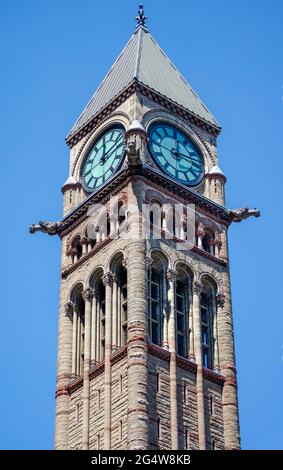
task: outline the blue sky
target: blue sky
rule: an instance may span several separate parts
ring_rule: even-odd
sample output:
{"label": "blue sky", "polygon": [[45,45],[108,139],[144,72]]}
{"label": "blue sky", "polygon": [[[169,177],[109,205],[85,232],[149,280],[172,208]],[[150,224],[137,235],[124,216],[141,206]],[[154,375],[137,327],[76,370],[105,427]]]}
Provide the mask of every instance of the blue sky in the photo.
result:
{"label": "blue sky", "polygon": [[[57,338],[57,317],[59,293],[60,240],[39,234],[28,235],[28,226],[39,220],[59,220],[62,212],[62,197],[60,189],[68,174],[68,149],[64,141],[66,134],[133,31],[138,2],[131,0],[101,2],[92,0],[12,0],[1,4],[0,53],[0,101],[2,200],[1,261],[2,309],[0,335],[2,384],[0,393],[1,413],[0,449],[49,449],[53,447],[54,400]],[[144,2],[150,30],[155,38],[181,71],[223,127],[218,144],[220,165],[228,178],[226,193],[228,207],[260,207],[262,217],[233,225],[230,230],[230,252],[239,390],[242,448],[247,449],[283,449],[282,405],[283,371],[283,325],[281,289],[282,241],[282,122],[283,98],[282,31],[283,2],[279,0],[156,0]]]}

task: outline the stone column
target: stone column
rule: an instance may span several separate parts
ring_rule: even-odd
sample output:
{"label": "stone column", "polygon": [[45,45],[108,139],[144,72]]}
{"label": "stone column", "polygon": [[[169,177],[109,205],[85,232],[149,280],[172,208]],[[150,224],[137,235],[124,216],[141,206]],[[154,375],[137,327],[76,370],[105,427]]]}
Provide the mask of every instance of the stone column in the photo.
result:
{"label": "stone column", "polygon": [[97,334],[97,319],[98,321],[97,314],[97,303],[98,295],[97,290],[94,290],[93,300],[92,303],[91,324],[91,364],[95,364],[97,360],[96,348]]}
{"label": "stone column", "polygon": [[141,214],[141,203],[137,202],[141,199],[142,188],[142,184],[138,182],[132,182],[131,204],[134,204],[129,217],[129,223],[128,227],[129,231],[127,264],[128,284],[128,339],[127,343],[128,365],[128,450],[148,450],[149,446],[148,384],[148,330],[147,307],[147,281],[146,258],[146,245],[145,241],[142,237]]}
{"label": "stone column", "polygon": [[234,345],[234,334],[233,327],[232,310],[230,292],[230,285],[229,272],[223,273],[222,293],[217,296],[218,305],[217,318],[219,345],[219,360],[221,372],[226,379],[223,388],[222,402],[223,408],[224,439],[225,449],[240,449],[239,417],[238,412],[237,380],[236,371]]}
{"label": "stone column", "polygon": [[71,374],[73,378],[76,376],[77,372],[77,334],[78,314],[78,309],[77,305],[73,305],[72,307],[73,317],[73,327],[72,346],[72,370]]}
{"label": "stone column", "polygon": [[168,313],[167,292],[167,281],[166,270],[165,267],[162,273],[162,307],[163,327],[163,341],[162,345],[164,349],[169,350],[168,331]]}
{"label": "stone column", "polygon": [[61,299],[61,304],[59,316],[58,337],[58,350],[56,388],[56,407],[55,430],[55,448],[59,450],[64,450],[68,449],[68,425],[69,403],[69,396],[66,387],[70,380],[72,365],[72,325],[70,303],[64,305],[62,297]]}
{"label": "stone column", "polygon": [[103,276],[103,282],[105,286],[105,375],[104,398],[104,450],[111,450],[111,363],[110,358],[112,350],[112,332],[111,334],[112,326],[112,287],[113,279],[112,274],[109,272]]}
{"label": "stone column", "polygon": [[169,269],[167,273],[168,280],[169,284],[168,297],[169,317],[168,328],[168,335],[170,355],[170,369],[169,373],[170,377],[170,404],[171,426],[171,446],[172,450],[178,450],[178,420],[177,397],[177,373],[176,350],[176,331],[175,308],[175,293],[176,275],[176,271]]}
{"label": "stone column", "polygon": [[117,275],[113,275],[113,286],[112,307],[112,351],[115,352],[118,348],[118,339],[117,335],[118,321],[118,280]]}
{"label": "stone column", "polygon": [[85,329],[84,333],[85,337],[84,342],[84,359],[83,382],[83,409],[82,442],[82,446],[83,450],[88,450],[89,446],[89,419],[90,397],[90,385],[89,374],[91,351],[91,315],[93,292],[91,288],[88,288],[84,290],[82,295],[85,302]]}
{"label": "stone column", "polygon": [[205,416],[204,399],[203,371],[202,347],[201,328],[200,296],[202,288],[202,284],[198,282],[194,282],[193,287],[193,310],[194,330],[195,352],[197,367],[196,387],[197,391],[198,424],[199,446],[199,450],[205,450],[206,448]]}

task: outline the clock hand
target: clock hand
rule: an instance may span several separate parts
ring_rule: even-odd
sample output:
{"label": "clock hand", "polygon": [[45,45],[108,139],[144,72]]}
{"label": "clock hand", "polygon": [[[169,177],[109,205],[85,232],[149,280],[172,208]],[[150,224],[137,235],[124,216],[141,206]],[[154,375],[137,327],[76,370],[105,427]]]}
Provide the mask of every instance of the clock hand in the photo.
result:
{"label": "clock hand", "polygon": [[[110,153],[111,151],[121,140],[122,138],[123,140],[123,136],[120,136],[120,137],[117,142],[116,141],[112,147],[111,145],[111,148],[101,157],[100,164],[102,164],[106,161],[109,156],[111,156],[113,152],[109,155],[109,151]],[[118,149],[120,146],[119,144],[119,146]]]}
{"label": "clock hand", "polygon": [[[116,151],[123,145],[123,142],[121,142],[117,147],[113,146],[111,148],[106,154],[105,156],[101,158],[100,163],[100,165],[103,165],[111,156]],[[117,141],[116,146],[117,144],[120,141]],[[109,154],[110,150],[112,150],[111,154],[110,152]],[[113,149],[112,151],[113,147],[115,147],[114,150]]]}

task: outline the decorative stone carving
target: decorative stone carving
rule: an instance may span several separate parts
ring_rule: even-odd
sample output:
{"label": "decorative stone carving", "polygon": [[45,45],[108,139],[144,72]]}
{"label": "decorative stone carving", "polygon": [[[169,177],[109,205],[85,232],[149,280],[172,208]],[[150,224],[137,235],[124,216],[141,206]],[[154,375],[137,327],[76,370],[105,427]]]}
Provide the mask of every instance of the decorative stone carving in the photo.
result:
{"label": "decorative stone carving", "polygon": [[128,265],[128,260],[126,258],[122,260],[122,265],[126,270]]}
{"label": "decorative stone carving", "polygon": [[102,278],[103,284],[106,286],[111,286],[113,281],[113,277],[112,273],[109,272],[105,274]]}
{"label": "decorative stone carving", "polygon": [[260,217],[260,211],[257,209],[241,208],[237,208],[239,209],[227,210],[225,211],[225,215],[227,215],[231,223],[232,222],[240,222],[245,219],[252,216],[256,217]]}
{"label": "decorative stone carving", "polygon": [[87,288],[83,291],[82,296],[84,301],[87,302],[91,302],[92,299],[94,294],[93,289],[89,288]]}
{"label": "decorative stone carving", "polygon": [[146,268],[147,270],[150,269],[153,263],[153,260],[151,258],[147,257],[146,260]]}
{"label": "decorative stone carving", "polygon": [[171,269],[170,268],[167,272],[167,278],[169,282],[175,282],[176,280],[176,276],[177,274],[175,270]]}
{"label": "decorative stone carving", "polygon": [[56,222],[40,221],[39,224],[32,224],[29,229],[29,232],[32,234],[39,231],[47,234],[52,235],[60,234],[65,226],[60,222]]}
{"label": "decorative stone carving", "polygon": [[74,305],[72,302],[67,302],[64,307],[65,309],[65,315],[69,318],[71,319],[73,315]]}
{"label": "decorative stone carving", "polygon": [[223,308],[225,303],[225,295],[222,293],[218,293],[216,297],[217,306]]}
{"label": "decorative stone carving", "polygon": [[193,284],[193,294],[200,295],[202,291],[202,287],[203,287],[201,283],[196,281]]}

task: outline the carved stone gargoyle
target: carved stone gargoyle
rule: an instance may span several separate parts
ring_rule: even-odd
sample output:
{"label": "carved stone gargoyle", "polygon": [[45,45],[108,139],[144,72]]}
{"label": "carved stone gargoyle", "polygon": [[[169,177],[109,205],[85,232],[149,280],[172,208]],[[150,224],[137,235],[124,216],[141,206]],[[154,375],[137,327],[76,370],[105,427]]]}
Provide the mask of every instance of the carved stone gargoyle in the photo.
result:
{"label": "carved stone gargoyle", "polygon": [[39,223],[38,224],[34,224],[29,227],[29,232],[32,234],[36,232],[41,232],[46,233],[50,235],[56,235],[61,233],[63,229],[63,225],[61,222],[57,222],[39,221]]}
{"label": "carved stone gargoyle", "polygon": [[225,213],[228,217],[230,222],[241,222],[241,221],[253,216],[256,217],[260,217],[260,211],[257,209],[241,208],[237,208],[239,209],[227,210],[226,209]]}

